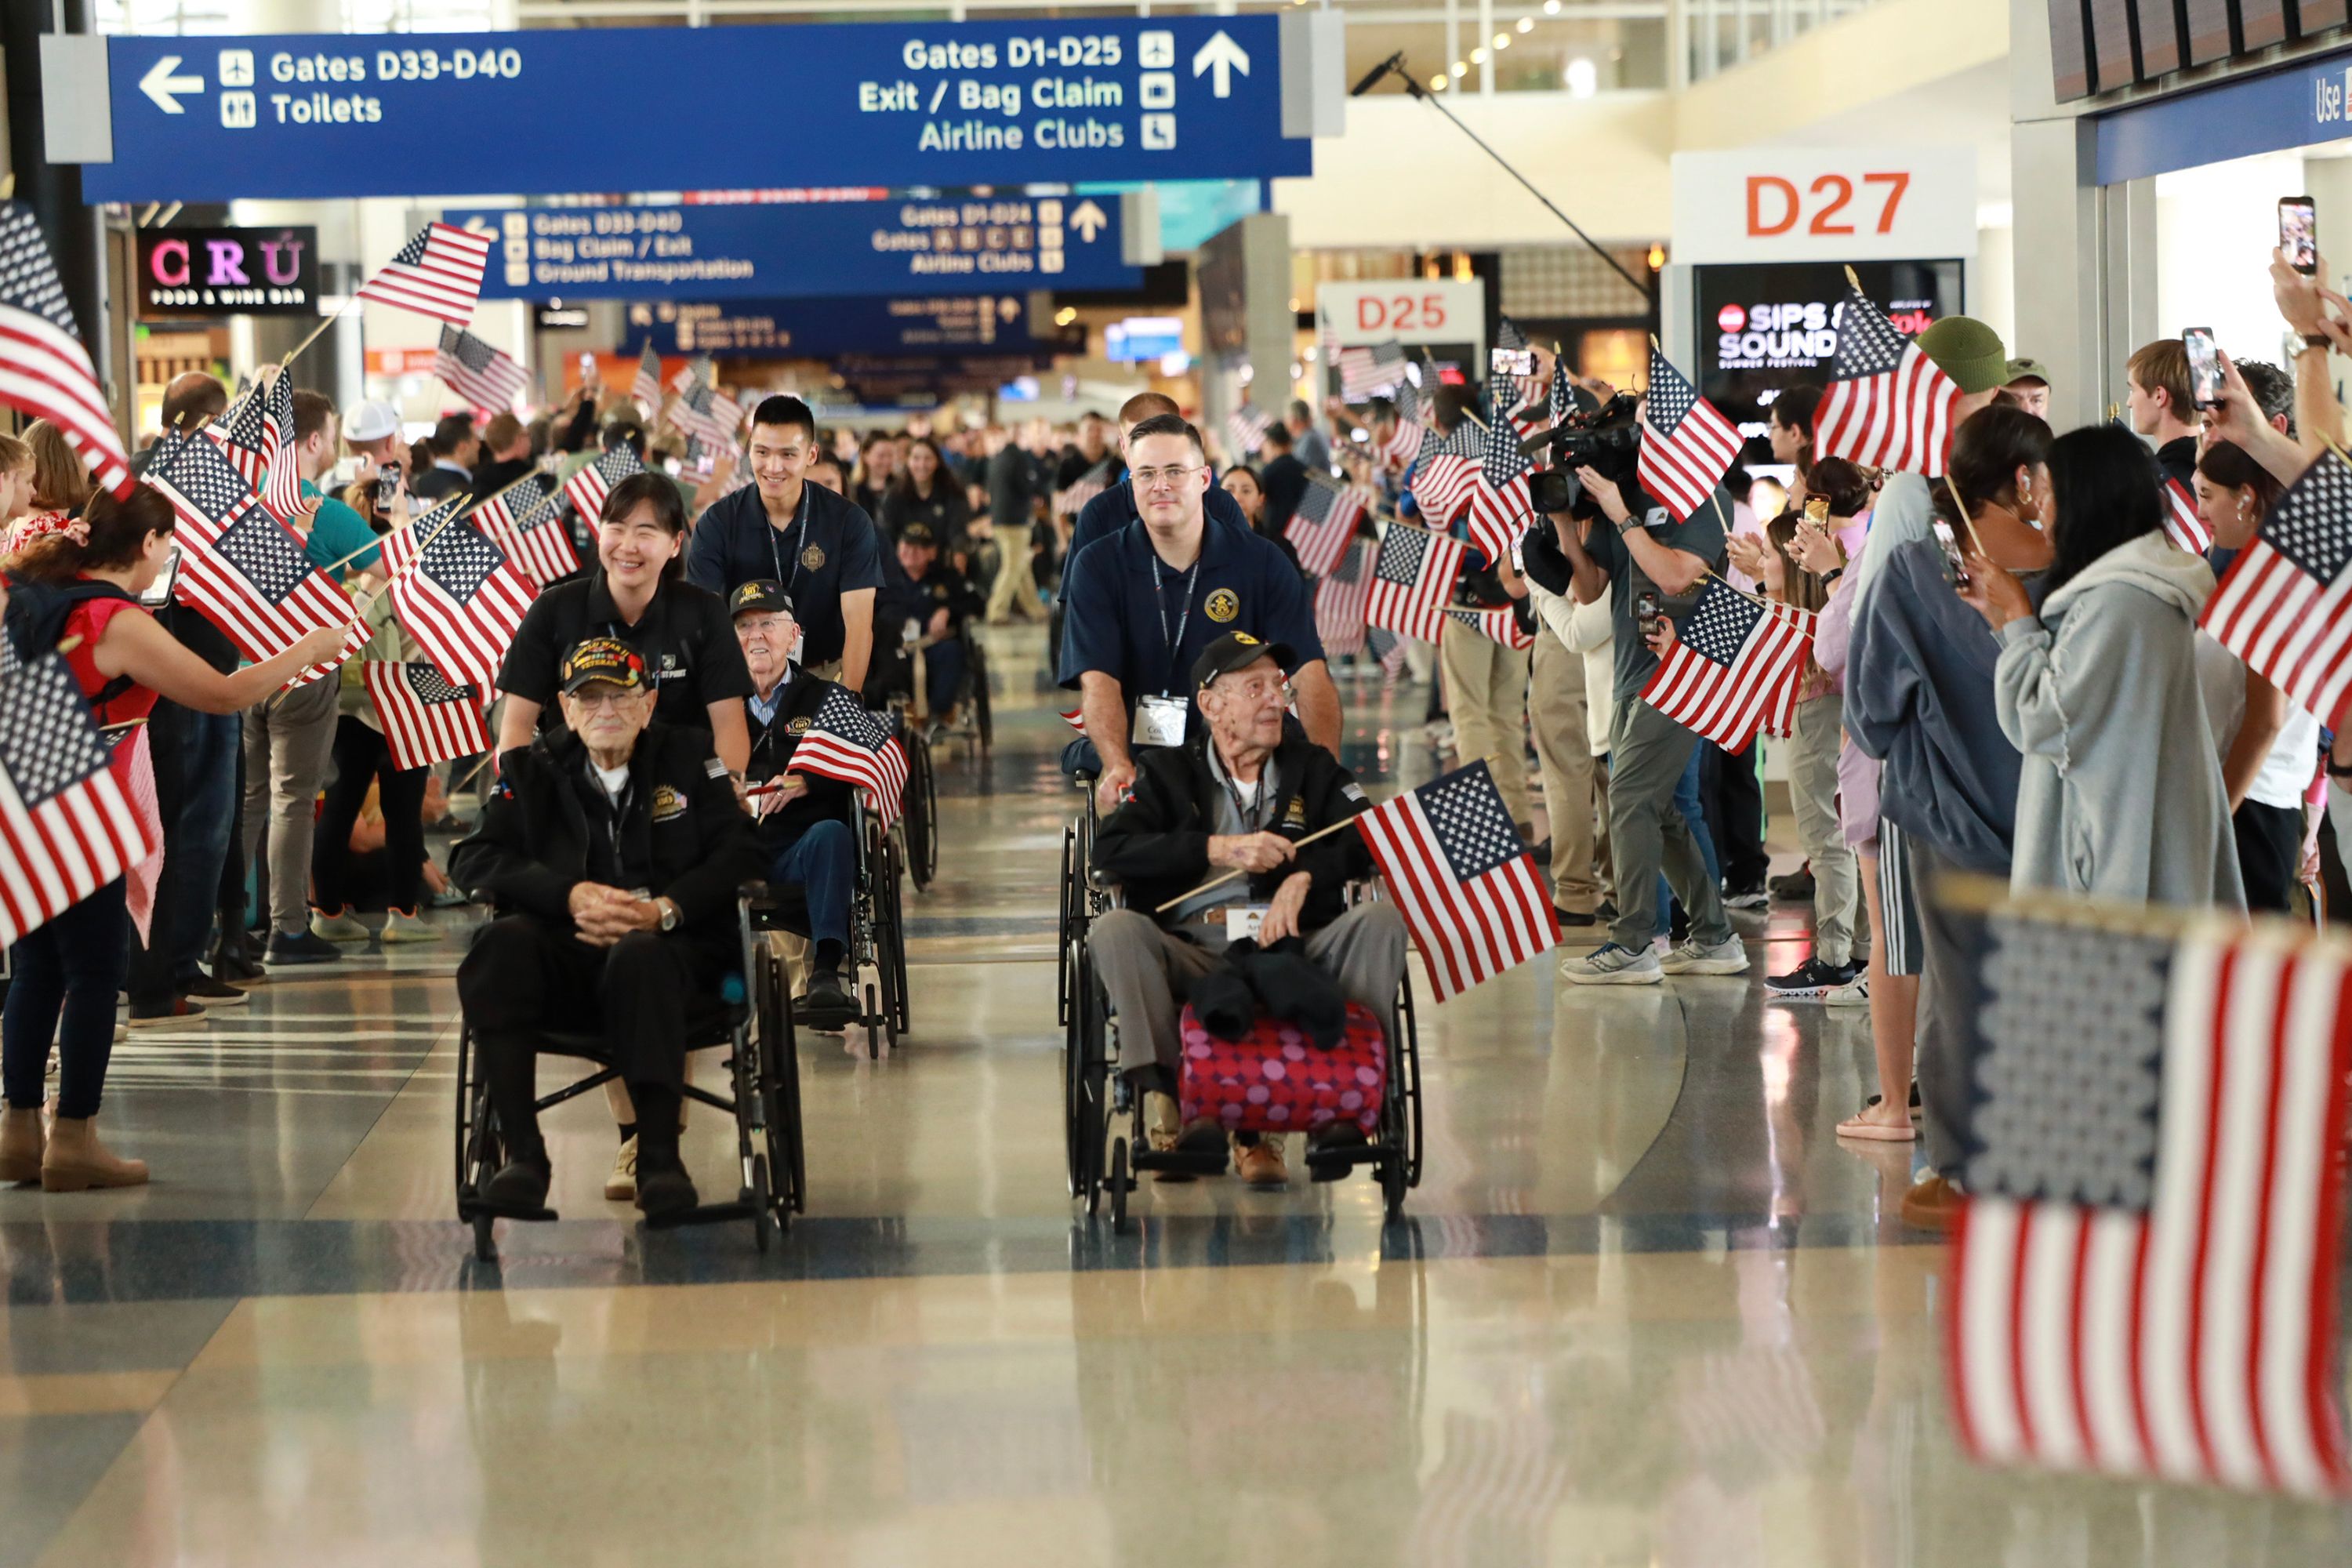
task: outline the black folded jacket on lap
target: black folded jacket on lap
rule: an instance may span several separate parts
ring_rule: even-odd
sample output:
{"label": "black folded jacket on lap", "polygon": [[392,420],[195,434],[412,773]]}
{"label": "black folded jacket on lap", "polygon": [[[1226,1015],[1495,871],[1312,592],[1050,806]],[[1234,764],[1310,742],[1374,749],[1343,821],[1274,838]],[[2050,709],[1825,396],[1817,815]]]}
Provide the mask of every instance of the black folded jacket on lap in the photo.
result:
{"label": "black folded jacket on lap", "polygon": [[1223,965],[1191,984],[1189,1000],[1202,1026],[1218,1038],[1235,1042],[1249,1037],[1260,1014],[1297,1025],[1320,1050],[1334,1048],[1345,1036],[1345,1001],[1335,978],[1307,959],[1303,939],[1288,937],[1265,949],[1245,937],[1225,949]]}

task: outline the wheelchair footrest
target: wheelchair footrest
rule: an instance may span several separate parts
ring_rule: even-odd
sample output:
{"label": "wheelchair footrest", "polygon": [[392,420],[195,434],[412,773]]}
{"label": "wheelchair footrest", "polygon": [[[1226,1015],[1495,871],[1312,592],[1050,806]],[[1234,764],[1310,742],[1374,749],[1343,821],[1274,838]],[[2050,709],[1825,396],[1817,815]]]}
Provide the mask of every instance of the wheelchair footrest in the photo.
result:
{"label": "wheelchair footrest", "polygon": [[1139,1146],[1131,1152],[1131,1167],[1138,1172],[1162,1172],[1186,1173],[1197,1176],[1211,1177],[1224,1174],[1228,1164],[1227,1155],[1223,1148],[1211,1152],[1194,1152],[1179,1149],[1161,1152]]}
{"label": "wheelchair footrest", "polygon": [[1367,1143],[1309,1151],[1305,1154],[1305,1163],[1309,1171],[1318,1174],[1327,1172],[1336,1174],[1343,1173],[1360,1165],[1377,1163],[1392,1156],[1392,1152],[1383,1146]]}
{"label": "wheelchair footrest", "polygon": [[748,1202],[732,1201],[704,1205],[658,1216],[646,1218],[644,1224],[648,1230],[664,1230],[698,1226],[747,1221],[759,1213],[757,1205]]}

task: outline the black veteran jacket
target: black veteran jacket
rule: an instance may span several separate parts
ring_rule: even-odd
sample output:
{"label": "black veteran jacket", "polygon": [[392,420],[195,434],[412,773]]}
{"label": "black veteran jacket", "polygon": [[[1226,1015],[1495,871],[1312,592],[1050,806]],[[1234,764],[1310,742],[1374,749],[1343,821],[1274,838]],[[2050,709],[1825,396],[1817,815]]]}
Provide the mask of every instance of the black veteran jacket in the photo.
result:
{"label": "black veteran jacket", "polygon": [[[764,723],[757,710],[746,704],[746,721],[751,741],[746,781],[757,785],[787,773],[801,737],[808,731],[827,693],[836,684],[815,677],[796,665],[788,679],[779,687],[773,721]],[[829,778],[803,773],[808,788],[788,805],[758,819],[757,835],[765,855],[771,858],[795,844],[814,824],[830,819],[848,823],[853,785]]]}
{"label": "black veteran jacket", "polygon": [[450,874],[460,888],[492,898],[500,912],[530,913],[568,931],[570,890],[583,879],[671,898],[680,910],[682,931],[703,940],[731,940],[735,896],[740,882],[764,877],[765,860],[706,731],[654,722],[639,736],[630,764],[628,786],[617,816],[590,771],[584,742],[561,725],[499,756],[499,777],[474,832],[452,849]]}
{"label": "black veteran jacket", "polygon": [[[1180,748],[1147,748],[1136,752],[1137,773],[1129,798],[1099,825],[1092,860],[1096,872],[1124,885],[1126,907],[1149,913],[1211,877],[1207,841],[1214,831],[1219,784],[1207,759],[1208,736],[1203,729]],[[1287,728],[1273,759],[1279,794],[1267,829],[1294,841],[1369,808],[1369,802],[1349,772],[1323,749]],[[1263,902],[1290,874],[1302,869],[1312,872],[1313,883],[1301,912],[1301,928],[1310,931],[1333,922],[1344,910],[1343,891],[1347,880],[1370,874],[1374,865],[1359,832],[1349,830],[1333,833],[1299,851],[1295,859],[1274,871],[1230,884],[1234,902]]]}

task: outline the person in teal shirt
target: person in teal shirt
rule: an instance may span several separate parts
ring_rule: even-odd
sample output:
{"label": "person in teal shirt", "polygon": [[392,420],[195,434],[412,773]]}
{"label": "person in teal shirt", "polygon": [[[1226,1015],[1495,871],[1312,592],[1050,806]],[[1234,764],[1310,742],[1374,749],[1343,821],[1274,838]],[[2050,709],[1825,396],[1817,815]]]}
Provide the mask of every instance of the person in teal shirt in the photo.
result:
{"label": "person in teal shirt", "polygon": [[297,391],[293,397],[295,449],[302,499],[318,502],[311,514],[305,552],[311,563],[341,583],[349,574],[369,572],[380,563],[381,551],[371,546],[376,534],[359,512],[340,499],[322,494],[316,479],[332,463],[337,446],[337,411],[331,400],[317,392]]}

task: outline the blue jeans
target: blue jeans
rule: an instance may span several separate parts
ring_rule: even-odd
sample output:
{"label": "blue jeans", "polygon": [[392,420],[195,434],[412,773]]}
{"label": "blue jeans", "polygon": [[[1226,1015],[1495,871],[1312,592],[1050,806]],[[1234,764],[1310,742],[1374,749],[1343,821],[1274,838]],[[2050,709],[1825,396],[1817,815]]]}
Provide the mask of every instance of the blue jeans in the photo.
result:
{"label": "blue jeans", "polygon": [[[1720,863],[1703,807],[1701,790],[1702,764],[1706,747],[1696,747],[1675,790],[1674,802],[1696,841],[1710,884],[1721,883]],[[1657,902],[1660,935],[1670,934],[1673,899],[1663,873],[1659,874]]]}
{"label": "blue jeans", "polygon": [[150,721],[165,851],[147,948],[131,955],[127,988],[135,1002],[165,1002],[200,975],[199,963],[209,947],[217,893],[235,824],[241,731],[239,716],[200,713],[166,701],[158,701]]}
{"label": "blue jeans", "polygon": [[13,979],[0,1019],[0,1089],[11,1109],[37,1110],[44,1103],[46,1067],[52,1037],[57,1040],[60,1063],[60,1088],[55,1114],[68,1119],[86,1119],[98,1113],[113,1039],[116,996],[126,973],[132,934],[126,910],[126,882],[120,878],[20,939],[11,950]]}
{"label": "blue jeans", "polygon": [[802,887],[808,909],[810,939],[814,942],[832,942],[847,946],[849,913],[856,876],[856,848],[848,826],[836,820],[818,822],[774,858],[770,881]]}

